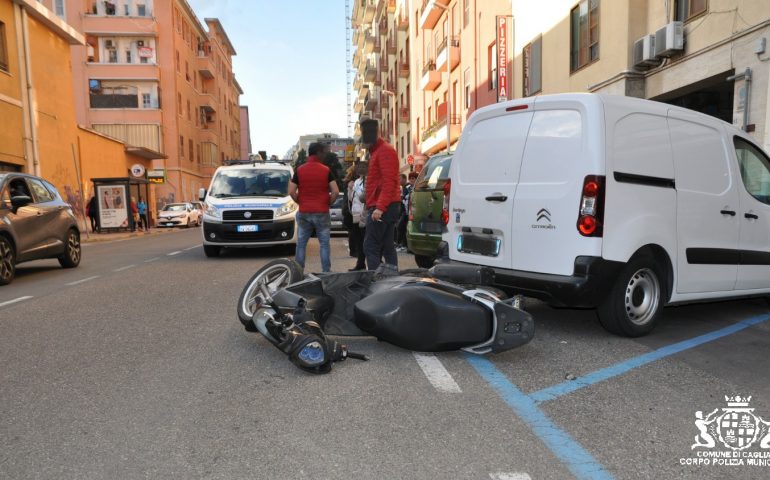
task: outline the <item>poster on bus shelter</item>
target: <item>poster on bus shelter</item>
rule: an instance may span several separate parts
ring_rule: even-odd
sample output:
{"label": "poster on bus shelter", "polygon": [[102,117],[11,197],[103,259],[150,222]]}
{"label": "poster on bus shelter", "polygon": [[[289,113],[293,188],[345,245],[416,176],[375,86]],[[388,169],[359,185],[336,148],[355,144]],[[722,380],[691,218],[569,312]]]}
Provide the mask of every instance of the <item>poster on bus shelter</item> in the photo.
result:
{"label": "poster on bus shelter", "polygon": [[97,186],[97,198],[99,202],[99,210],[100,228],[127,228],[129,223],[128,216],[128,211],[126,199],[126,189],[124,185],[113,185],[109,186]]}

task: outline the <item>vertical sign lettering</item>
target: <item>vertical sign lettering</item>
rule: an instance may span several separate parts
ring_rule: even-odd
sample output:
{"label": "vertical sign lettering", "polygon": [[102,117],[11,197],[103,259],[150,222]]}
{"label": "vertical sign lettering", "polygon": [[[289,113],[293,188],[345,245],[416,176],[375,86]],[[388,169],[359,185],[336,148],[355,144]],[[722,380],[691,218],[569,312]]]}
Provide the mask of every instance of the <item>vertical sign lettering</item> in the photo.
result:
{"label": "vertical sign lettering", "polygon": [[499,16],[497,19],[497,60],[498,64],[497,68],[498,82],[497,80],[498,90],[498,102],[505,101],[507,100],[508,83],[507,82],[507,17]]}

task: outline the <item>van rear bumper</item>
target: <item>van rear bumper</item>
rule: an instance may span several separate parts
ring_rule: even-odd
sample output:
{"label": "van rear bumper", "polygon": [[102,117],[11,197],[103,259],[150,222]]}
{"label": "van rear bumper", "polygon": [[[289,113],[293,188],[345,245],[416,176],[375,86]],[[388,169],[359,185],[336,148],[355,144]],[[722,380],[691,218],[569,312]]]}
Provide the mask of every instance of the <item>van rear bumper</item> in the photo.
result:
{"label": "van rear bumper", "polygon": [[625,264],[620,262],[606,260],[600,257],[580,256],[575,259],[574,273],[570,276],[548,274],[495,268],[494,286],[506,291],[520,293],[543,300],[554,306],[581,308],[595,308],[606,298]]}

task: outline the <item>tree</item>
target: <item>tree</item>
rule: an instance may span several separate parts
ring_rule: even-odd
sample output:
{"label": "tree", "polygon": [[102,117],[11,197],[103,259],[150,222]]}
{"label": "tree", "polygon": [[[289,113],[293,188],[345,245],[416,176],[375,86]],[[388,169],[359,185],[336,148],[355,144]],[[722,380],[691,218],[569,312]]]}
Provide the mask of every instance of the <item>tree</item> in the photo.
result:
{"label": "tree", "polygon": [[296,171],[296,169],[307,161],[307,155],[304,149],[300,149],[297,156],[296,160],[294,162],[293,167]]}

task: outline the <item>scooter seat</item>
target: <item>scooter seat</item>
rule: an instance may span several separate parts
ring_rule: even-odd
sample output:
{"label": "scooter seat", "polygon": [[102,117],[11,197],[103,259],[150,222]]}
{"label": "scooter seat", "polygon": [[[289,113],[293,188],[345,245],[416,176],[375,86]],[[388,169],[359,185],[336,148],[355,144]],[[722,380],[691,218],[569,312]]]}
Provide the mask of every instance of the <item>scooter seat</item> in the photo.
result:
{"label": "scooter seat", "polygon": [[492,313],[486,308],[461,295],[423,285],[407,285],[373,294],[357,302],[354,307],[354,321],[360,329],[382,340],[410,350],[430,352],[447,351],[479,344],[489,339],[492,334]]}

